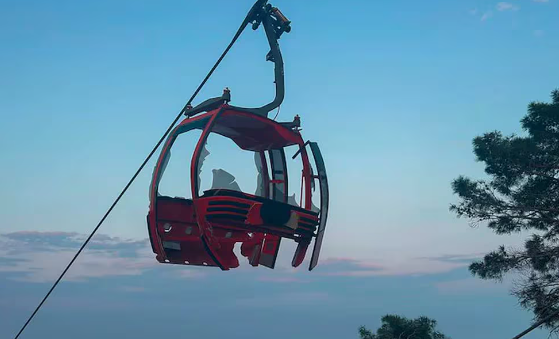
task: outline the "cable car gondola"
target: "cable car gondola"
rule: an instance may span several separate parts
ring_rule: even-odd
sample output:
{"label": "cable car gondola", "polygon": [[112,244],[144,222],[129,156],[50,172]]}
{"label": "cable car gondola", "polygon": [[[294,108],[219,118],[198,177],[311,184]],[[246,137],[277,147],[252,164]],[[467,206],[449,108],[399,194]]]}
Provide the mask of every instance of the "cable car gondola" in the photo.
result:
{"label": "cable car gondola", "polygon": [[[162,263],[216,267],[225,270],[238,267],[240,262],[232,250],[236,243],[241,243],[241,253],[252,266],[263,266],[274,269],[282,238],[291,239],[298,244],[292,260],[292,266],[297,267],[303,262],[309,245],[315,238],[309,271],[317,265],[328,214],[328,185],[324,161],[317,143],[303,140],[300,128],[301,122],[298,115],[290,122],[278,122],[268,117],[269,112],[279,107],[284,97],[284,85],[283,62],[278,42],[282,34],[291,30],[289,20],[276,8],[261,0],[251,8],[246,24],[251,23],[254,30],[263,25],[271,49],[265,58],[275,64],[275,81],[276,93],[273,102],[258,108],[243,108],[230,105],[231,93],[227,88],[221,97],[209,99],[195,107],[188,107],[185,113],[186,118],[170,132],[154,168],[150,190],[150,203],[147,221],[151,246],[158,262]],[[203,161],[205,145],[210,134],[217,134],[233,141],[239,149],[254,153],[259,175],[259,187],[256,193],[244,192],[237,188],[212,187],[208,190],[200,191],[200,168]],[[158,187],[170,157],[170,151],[177,137],[194,130],[202,131],[190,163],[191,199],[159,195]],[[299,149],[292,158],[302,164],[301,191],[303,198],[300,206],[289,201],[287,164],[284,148],[295,145]],[[312,204],[312,196],[316,179],[319,183],[320,199],[319,209]],[[317,169],[312,168],[309,157],[311,153]],[[214,184],[220,172],[214,169]]]}

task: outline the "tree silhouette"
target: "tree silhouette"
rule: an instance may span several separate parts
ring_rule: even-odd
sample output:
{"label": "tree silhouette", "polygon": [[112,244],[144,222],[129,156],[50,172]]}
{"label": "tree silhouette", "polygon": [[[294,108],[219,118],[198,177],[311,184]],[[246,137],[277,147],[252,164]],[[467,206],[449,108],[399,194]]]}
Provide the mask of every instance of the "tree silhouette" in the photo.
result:
{"label": "tree silhouette", "polygon": [[[532,235],[526,240],[523,249],[513,249],[502,246],[486,255],[483,260],[472,263],[469,268],[473,274],[483,279],[502,280],[506,273],[517,273],[524,278],[515,284],[513,292],[519,299],[522,306],[533,311],[537,321],[559,312],[559,112],[559,90],[554,90],[551,103],[535,102],[529,103],[527,115],[520,121],[526,136],[509,135],[504,137],[498,130],[477,137],[473,140],[474,152],[478,161],[485,163],[485,172],[490,176],[489,181],[474,180],[461,176],[452,182],[453,192],[459,196],[459,203],[451,205],[450,209],[460,217],[465,217],[476,223],[483,222],[497,234],[510,234],[522,231],[531,231]],[[553,316],[543,324],[556,333],[559,326],[559,317]]]}
{"label": "tree silhouette", "polygon": [[375,334],[362,325],[359,329],[359,334],[361,339],[451,339],[435,329],[436,325],[436,321],[424,316],[414,319],[410,319],[396,315],[386,315],[381,318],[382,324],[380,328],[378,328]]}

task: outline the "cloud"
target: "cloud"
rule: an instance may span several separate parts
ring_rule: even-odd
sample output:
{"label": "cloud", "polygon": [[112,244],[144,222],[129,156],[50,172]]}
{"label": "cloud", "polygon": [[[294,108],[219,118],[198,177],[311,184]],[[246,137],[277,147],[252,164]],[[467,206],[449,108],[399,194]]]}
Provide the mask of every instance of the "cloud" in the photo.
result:
{"label": "cloud", "polygon": [[[197,279],[202,278],[208,276],[208,273],[204,272],[205,268],[194,267],[178,266],[174,266],[180,270],[177,272],[177,276],[181,278],[192,279]],[[209,268],[215,271],[216,269],[214,268]]]}
{"label": "cloud", "polygon": [[[18,232],[0,235],[0,272],[10,274],[10,279],[14,280],[39,283],[54,281],[74,255],[83,242],[85,236],[75,233],[51,232]],[[92,278],[111,276],[124,276],[139,275],[148,269],[155,267],[157,263],[154,259],[147,241],[132,241],[101,235],[94,238],[67,273],[64,278],[69,281],[82,281]]]}
{"label": "cloud", "polygon": [[[495,6],[495,10],[498,12],[514,11],[518,11],[521,7],[517,5],[509,2],[498,2]],[[494,14],[493,10],[488,10],[484,12],[483,12],[480,17],[480,21],[486,21],[494,16]],[[478,8],[473,10],[470,10],[470,14],[476,16],[479,14]]]}
{"label": "cloud", "polygon": [[480,259],[484,257],[486,253],[484,253],[478,252],[480,253],[462,254],[451,254],[441,255],[434,257],[419,257],[419,259],[424,259],[441,261],[450,262],[460,262],[469,264],[473,261]]}
{"label": "cloud", "polygon": [[468,266],[472,258],[477,258],[477,255],[455,255],[429,258],[423,257],[400,259],[385,258],[382,260],[360,260],[345,258],[333,258],[327,259],[320,263],[323,269],[317,269],[320,275],[331,276],[365,277],[374,276],[417,276],[443,273],[466,267]]}
{"label": "cloud", "polygon": [[[116,332],[126,330],[127,337],[148,338],[160,331],[149,323],[137,320],[148,318],[165,323],[167,330],[178,333],[186,329],[195,336],[221,337],[242,331],[248,317],[257,327],[247,337],[254,338],[268,330],[270,339],[285,338],[297,332],[302,337],[336,338],[357,327],[356,319],[377,319],[387,312],[427,313],[442,321],[452,321],[444,318],[457,310],[465,314],[474,314],[486,321],[459,331],[465,338],[483,338],[489,328],[507,328],[506,318],[518,318],[513,307],[515,299],[487,284],[481,292],[475,292],[476,283],[463,268],[453,271],[453,267],[462,267],[479,256],[475,254],[446,255],[395,260],[391,256],[362,260],[349,257],[324,258],[315,270],[309,273],[306,266],[293,270],[288,264],[273,271],[263,267],[233,270],[226,272],[211,268],[159,264],[155,260],[148,241],[134,241],[99,235],[94,238],[96,248],[87,248],[70,272],[78,283],[65,284],[48,300],[48,312],[53,320],[36,329],[46,337],[55,336],[57,329],[65,325],[66,337],[83,337],[84,319],[95,319],[105,326],[94,327],[84,335],[89,338],[101,338]],[[5,315],[0,322],[0,337],[7,337],[17,330],[15,326],[27,317],[44,295],[49,286],[6,280],[15,278],[30,281],[53,281],[85,238],[81,234],[25,232],[0,235],[0,314]],[[291,321],[289,329],[269,331],[285,314],[290,319],[300,318],[306,321]],[[447,294],[467,295],[467,298],[455,298],[448,302]],[[224,319],[221,326],[215,326],[215,318]],[[322,324],[318,330],[306,324]],[[106,277],[101,282],[93,277]],[[503,304],[505,296],[511,302]],[[420,273],[422,277],[411,276]]]}
{"label": "cloud", "polygon": [[[431,275],[448,272],[468,266],[472,260],[479,258],[482,254],[448,255],[436,257],[425,257],[407,258],[390,256],[374,259],[334,258],[323,258],[317,268],[311,273],[301,267],[294,268],[287,264],[277,264],[275,271],[264,268],[257,271],[258,275],[253,275],[254,269],[245,265],[226,273],[231,278],[249,276],[258,281],[280,284],[293,283],[306,283],[336,277],[407,276]],[[95,278],[125,276],[139,276],[151,270],[159,270],[166,278],[196,280],[224,273],[217,269],[160,264],[155,259],[148,240],[129,240],[103,235],[94,236],[89,245],[65,276],[66,281],[82,282]],[[38,283],[51,282],[56,279],[84,241],[85,236],[77,233],[49,232],[19,232],[0,235],[0,273],[12,280]],[[127,292],[140,291],[131,287]]]}
{"label": "cloud", "polygon": [[511,3],[505,2],[499,2],[498,4],[497,2],[496,9],[499,11],[515,11],[519,10],[519,6],[515,5]]}
{"label": "cloud", "polygon": [[547,3],[550,1],[548,0],[533,0],[533,2],[540,3]]}
{"label": "cloud", "polygon": [[480,19],[481,21],[485,21],[492,17],[493,15],[492,11],[487,11],[489,12],[486,12],[482,15]]}

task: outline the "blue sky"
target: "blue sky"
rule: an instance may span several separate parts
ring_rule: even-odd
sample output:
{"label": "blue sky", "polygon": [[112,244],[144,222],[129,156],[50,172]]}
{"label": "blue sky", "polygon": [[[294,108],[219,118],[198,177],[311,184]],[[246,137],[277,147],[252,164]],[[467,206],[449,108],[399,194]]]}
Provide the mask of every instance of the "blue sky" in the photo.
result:
{"label": "blue sky", "polygon": [[[483,167],[474,161],[470,140],[483,132],[498,129],[506,133],[519,132],[519,121],[531,100],[547,100],[559,74],[555,66],[559,53],[556,19],[559,12],[558,0],[464,1],[325,1],[317,2],[273,1],[293,22],[293,31],[280,39],[286,65],[287,94],[279,118],[290,121],[295,114],[301,115],[305,137],[319,142],[327,164],[331,187],[330,222],[324,245],[323,259],[356,260],[360,265],[382,267],[382,283],[377,272],[348,274],[352,278],[321,278],[312,285],[342,299],[357,285],[374,286],[380,290],[392,284],[411,284],[410,275],[427,275],[425,285],[470,278],[464,267],[433,259],[449,256],[473,258],[502,244],[517,245],[523,238],[496,236],[482,227],[473,229],[447,211],[453,199],[449,182],[460,174],[483,178]],[[0,233],[23,231],[87,233],[91,230],[226,46],[252,1],[137,1],[53,2],[0,0],[0,151],[2,155],[0,202]],[[272,65],[263,61],[267,49],[263,32],[246,31],[195,102],[220,94],[226,85],[232,90],[233,104],[244,106],[263,104],[273,96]],[[514,330],[503,327],[518,318],[518,329],[529,323],[530,315],[516,309],[514,297],[507,297],[506,285],[493,289],[481,288],[451,297],[442,294],[415,302],[417,309],[431,310],[450,335],[468,337],[450,300],[467,302],[489,302],[494,293],[501,304],[490,313],[492,321],[505,323],[494,335],[509,336]],[[145,218],[153,159],[103,226],[103,234],[141,241],[146,238]],[[356,303],[355,317],[374,326],[381,313],[408,307],[395,289],[370,294],[362,304]],[[75,293],[122,280],[151,283],[151,298],[173,299],[155,288],[161,283],[151,270],[134,277],[102,276],[88,282],[61,285]],[[46,287],[45,283],[15,284],[3,277],[2,284],[29,297],[19,319]],[[113,291],[115,300],[136,309],[138,300]],[[34,264],[57,271],[66,261],[53,259]],[[357,321],[324,332],[350,335]],[[243,284],[243,275],[234,273],[231,284]],[[251,186],[241,173],[240,186]],[[94,315],[101,321],[108,314],[100,311]],[[260,315],[265,325],[275,317]],[[21,247],[22,253],[35,253],[33,248]],[[36,332],[49,325],[37,322]],[[269,292],[281,297],[281,289]],[[227,279],[217,274],[210,279]],[[475,279],[462,284],[476,285]],[[384,302],[374,303],[382,295]]]}

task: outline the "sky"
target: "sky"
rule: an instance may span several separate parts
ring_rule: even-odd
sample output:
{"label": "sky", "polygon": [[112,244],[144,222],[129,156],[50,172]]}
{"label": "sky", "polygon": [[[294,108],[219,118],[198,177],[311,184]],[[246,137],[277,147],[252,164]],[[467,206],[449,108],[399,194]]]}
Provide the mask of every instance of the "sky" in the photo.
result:
{"label": "sky", "polygon": [[[92,329],[91,337],[133,332],[139,339],[162,331],[209,338],[223,336],[229,327],[208,327],[207,315],[218,316],[234,328],[254,316],[254,333],[272,330],[275,337],[357,337],[356,328],[363,323],[375,327],[381,315],[392,311],[412,316],[424,312],[438,320],[442,329],[454,338],[510,337],[529,325],[532,315],[520,309],[504,284],[487,284],[470,276],[466,264],[502,244],[518,246],[526,235],[496,236],[483,226],[473,228],[447,211],[455,200],[449,184],[459,175],[484,178],[483,165],[475,161],[471,144],[473,137],[492,130],[522,134],[519,123],[530,101],[547,101],[559,75],[556,63],[559,53],[557,17],[559,10],[558,0],[462,1],[297,1],[278,0],[274,3],[291,19],[293,29],[280,40],[285,63],[286,95],[278,119],[290,122],[295,114],[301,115],[304,137],[319,142],[326,162],[331,192],[329,221],[318,270],[300,273],[306,283],[292,282],[290,269],[208,273],[186,268],[158,267],[145,242],[149,182],[155,159],[151,160],[105,223],[98,236],[126,249],[131,242],[141,254],[111,256],[111,249],[103,248],[71,269],[83,278],[63,284],[25,336],[58,331],[63,319],[72,319],[66,337],[72,337],[90,320],[107,327]],[[0,252],[0,313],[5,324],[0,336],[11,334],[63,268],[75,243],[60,245],[52,234],[79,240],[91,231],[193,92],[232,37],[253,1],[115,1],[75,2],[70,1],[0,0],[0,159],[0,233],[7,244]],[[263,59],[268,51],[263,32],[247,29],[194,102],[221,94],[223,87],[230,87],[234,106],[258,106],[273,98],[272,65]],[[245,161],[217,146],[210,150],[220,164],[230,165],[242,188],[254,185],[243,172]],[[189,286],[197,286],[193,293],[210,296],[218,286],[227,286],[211,302],[198,299],[193,305],[171,290],[187,295]],[[280,325],[278,319],[304,313],[310,322]],[[178,170],[172,180],[178,189],[189,183]],[[156,314],[162,318],[150,325],[136,321]],[[186,164],[190,155],[177,149],[173,155]],[[243,305],[243,317],[232,312],[236,301]],[[117,322],[113,316],[119,308],[128,314]],[[294,292],[287,286],[299,286],[304,292]],[[282,260],[288,265],[289,245]],[[473,318],[479,322],[479,328],[469,325]],[[174,321],[164,325],[164,315]],[[197,314],[186,322],[186,314]],[[21,237],[32,234],[34,241]]]}

